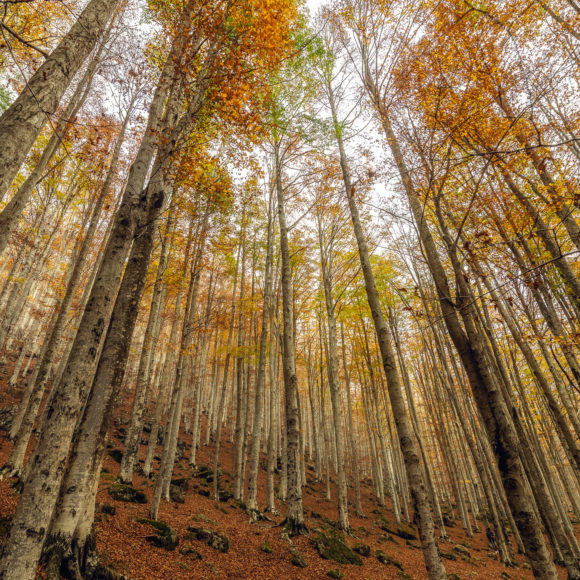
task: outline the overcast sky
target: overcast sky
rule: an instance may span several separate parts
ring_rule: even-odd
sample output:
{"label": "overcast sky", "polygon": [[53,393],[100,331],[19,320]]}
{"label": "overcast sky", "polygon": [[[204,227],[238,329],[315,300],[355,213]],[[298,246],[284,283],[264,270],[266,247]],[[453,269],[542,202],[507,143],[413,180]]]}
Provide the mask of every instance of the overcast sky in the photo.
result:
{"label": "overcast sky", "polygon": [[315,15],[318,8],[320,6],[324,3],[324,0],[307,0],[307,4],[310,10],[312,15]]}

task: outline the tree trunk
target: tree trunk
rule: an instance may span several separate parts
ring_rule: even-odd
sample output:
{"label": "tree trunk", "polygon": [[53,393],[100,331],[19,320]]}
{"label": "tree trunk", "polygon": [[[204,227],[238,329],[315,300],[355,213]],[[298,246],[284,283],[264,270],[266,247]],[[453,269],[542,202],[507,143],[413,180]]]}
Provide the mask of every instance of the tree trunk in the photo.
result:
{"label": "tree trunk", "polygon": [[348,517],[348,502],[344,442],[344,433],[342,417],[342,408],[339,381],[338,342],[337,338],[336,317],[332,283],[333,251],[333,240],[329,241],[327,246],[323,238],[322,225],[319,216],[318,223],[319,243],[321,258],[321,264],[328,328],[328,376],[334,427],[334,440],[336,451],[336,468],[338,479],[338,523],[340,528],[347,533],[351,532]]}
{"label": "tree trunk", "polygon": [[[101,55],[111,30],[113,17],[96,53],[93,57],[82,78],[79,82],[65,110],[59,119],[47,144],[39,160],[27,178],[0,213],[0,255],[3,254],[11,235],[17,224],[19,218],[35,188],[43,178],[44,172],[60,145],[67,132],[69,124],[73,122],[78,112],[88,97],[95,72],[101,61]],[[126,124],[126,120],[123,124],[122,134]],[[130,114],[130,107],[126,117]]]}
{"label": "tree trunk", "polygon": [[341,323],[342,361],[345,379],[345,386],[347,397],[347,411],[348,423],[349,439],[351,451],[351,460],[355,490],[355,512],[358,517],[364,517],[361,499],[359,461],[353,421],[350,382],[350,373],[347,364],[346,346],[344,336],[344,329]]}
{"label": "tree trunk", "polygon": [[[497,459],[512,513],[517,524],[535,575],[540,578],[556,578],[557,574],[534,513],[533,501],[525,485],[525,477],[519,455],[517,436],[501,393],[491,378],[490,371],[484,359],[480,336],[475,331],[468,306],[459,307],[466,329],[466,334],[460,325],[456,308],[467,298],[465,288],[466,282],[461,271],[454,265],[456,281],[460,289],[460,294],[456,299],[459,305],[452,300],[446,274],[436,249],[434,241],[427,225],[422,204],[415,191],[398,142],[370,74],[365,62],[365,84],[377,111],[400,174],[429,267],[435,283],[445,323],[463,364]],[[455,259],[449,246],[450,258]]]}
{"label": "tree trunk", "polygon": [[91,0],[59,44],[27,82],[24,90],[0,118],[0,142],[4,143],[0,151],[0,197],[4,196],[45,124],[55,112],[65,91],[101,36],[105,27],[118,3],[118,0]]}
{"label": "tree trunk", "polygon": [[258,519],[259,509],[257,502],[257,487],[260,451],[260,443],[262,438],[263,416],[263,402],[266,379],[266,368],[268,341],[268,328],[270,324],[273,278],[274,236],[273,209],[273,196],[270,190],[268,209],[268,219],[264,281],[264,292],[259,350],[254,406],[254,426],[251,445],[247,501],[247,509],[253,522]]}
{"label": "tree trunk", "polygon": [[18,432],[14,433],[13,438],[17,438],[9,459],[2,470],[10,469],[10,475],[19,475],[23,465],[24,456],[45,390],[49,375],[50,369],[53,365],[57,350],[60,348],[70,309],[78,288],[92,245],[105,199],[109,193],[115,173],[126,129],[130,116],[130,107],[122,126],[113,152],[109,169],[94,206],[87,231],[81,247],[74,261],[74,265],[67,283],[65,294],[58,308],[54,323],[50,325],[50,334],[46,338],[34,372],[30,380],[30,396],[26,404],[22,404],[15,424],[19,426]]}
{"label": "tree trunk", "polygon": [[[59,485],[65,466],[70,443],[87,386],[90,381],[108,315],[117,293],[125,261],[131,246],[136,228],[147,219],[152,191],[143,188],[158,137],[157,131],[169,83],[172,79],[175,62],[171,62],[164,69],[150,107],[148,125],[136,158],[130,169],[128,180],[99,268],[60,382],[54,389],[50,404],[45,414],[46,420],[42,426],[42,435],[30,461],[33,466],[24,484],[22,496],[16,512],[0,565],[0,574],[8,580],[23,580],[33,577],[47,529],[56,502]],[[101,2],[93,0],[89,7],[99,6]],[[159,209],[162,198],[152,205]]]}
{"label": "tree trunk", "polygon": [[371,265],[369,254],[354,197],[354,189],[352,185],[346,156],[337,118],[332,87],[329,86],[330,102],[335,130],[335,135],[339,149],[341,166],[346,195],[352,220],[365,282],[365,287],[376,333],[387,383],[389,397],[394,416],[401,449],[403,454],[415,510],[419,524],[419,533],[428,576],[432,580],[446,578],[446,573],[438,551],[427,492],[421,471],[419,458],[415,445],[414,438],[404,401],[402,388],[399,380],[395,357],[387,325],[384,319]]}
{"label": "tree trunk", "polygon": [[131,484],[135,462],[138,460],[138,453],[143,427],[143,422],[146,409],[147,394],[150,387],[151,371],[153,353],[158,337],[156,330],[160,330],[159,320],[162,314],[163,280],[168,261],[172,232],[173,217],[170,216],[167,230],[162,240],[162,245],[156,277],[153,290],[153,294],[148,321],[144,337],[132,407],[130,422],[126,432],[124,449],[118,477],[119,481],[126,484]]}
{"label": "tree trunk", "polygon": [[76,430],[68,465],[64,476],[58,501],[45,545],[45,553],[55,551],[65,558],[72,557],[73,536],[87,503],[94,503],[92,478],[99,476],[94,472],[101,464],[107,434],[112,424],[117,399],[121,389],[132,337],[153,246],[155,222],[159,208],[154,206],[147,227],[134,242],[112,314],[95,376],[80,425]]}
{"label": "tree trunk", "polygon": [[274,144],[275,177],[280,235],[281,282],[283,311],[283,369],[285,396],[286,439],[287,449],[287,502],[288,508],[286,520],[286,525],[291,535],[299,534],[306,530],[303,511],[301,483],[299,473],[298,457],[300,440],[299,421],[298,378],[296,374],[295,360],[293,298],[292,277],[289,246],[285,210],[284,191],[282,183],[282,170],[280,154],[280,142]]}

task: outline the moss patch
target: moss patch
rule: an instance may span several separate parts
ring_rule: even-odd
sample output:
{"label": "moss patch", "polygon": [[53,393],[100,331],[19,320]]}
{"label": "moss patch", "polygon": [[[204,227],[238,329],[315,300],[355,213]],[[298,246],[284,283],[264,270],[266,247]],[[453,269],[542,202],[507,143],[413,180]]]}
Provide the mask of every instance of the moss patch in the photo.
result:
{"label": "moss patch", "polygon": [[318,533],[313,542],[317,550],[322,558],[335,561],[342,564],[347,564],[362,565],[362,561],[360,557],[343,542],[335,536]]}
{"label": "moss patch", "polygon": [[371,553],[371,550],[369,545],[362,542],[359,542],[353,545],[353,551],[365,557],[369,557]]}
{"label": "moss patch", "polygon": [[306,568],[308,565],[306,560],[304,557],[295,546],[291,546],[290,551],[292,558],[291,563],[295,566],[302,568]]}
{"label": "moss patch", "polygon": [[392,524],[388,522],[385,518],[381,518],[375,522],[375,525],[384,531],[398,536],[401,538],[408,540],[416,540],[417,538],[415,531],[411,527],[404,524]]}
{"label": "moss patch", "polygon": [[144,504],[148,502],[144,493],[128,485],[117,483],[110,485],[108,492],[111,497],[116,500],[131,503],[135,503]]}
{"label": "moss patch", "polygon": [[179,543],[179,537],[176,531],[172,527],[165,523],[160,521],[147,519],[139,519],[138,522],[149,525],[157,531],[157,535],[146,537],[146,540],[156,546],[164,549],[168,551],[171,551],[175,549]]}
{"label": "moss patch", "polygon": [[401,563],[395,559],[389,556],[382,550],[377,550],[376,555],[377,559],[382,563],[386,565],[393,565],[401,571],[403,571],[403,567]]}
{"label": "moss patch", "polygon": [[188,531],[192,534],[194,538],[205,543],[211,547],[219,551],[224,553],[228,551],[230,546],[230,542],[226,535],[204,528],[188,527]]}

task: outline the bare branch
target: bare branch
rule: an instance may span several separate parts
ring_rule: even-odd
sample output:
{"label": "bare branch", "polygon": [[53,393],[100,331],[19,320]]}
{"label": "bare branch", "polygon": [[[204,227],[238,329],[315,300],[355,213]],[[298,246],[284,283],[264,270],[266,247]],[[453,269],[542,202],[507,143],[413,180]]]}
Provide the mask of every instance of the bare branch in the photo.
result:
{"label": "bare branch", "polygon": [[[0,27],[5,30],[19,42],[24,45],[38,52],[44,56],[44,58],[48,58],[49,54],[42,49],[34,45],[20,36],[19,34],[14,31],[5,24],[0,22]],[[20,0],[24,2],[27,1],[34,1],[32,0]],[[11,2],[15,3],[15,0],[9,0]],[[0,0],[2,2],[6,2],[7,0]]]}

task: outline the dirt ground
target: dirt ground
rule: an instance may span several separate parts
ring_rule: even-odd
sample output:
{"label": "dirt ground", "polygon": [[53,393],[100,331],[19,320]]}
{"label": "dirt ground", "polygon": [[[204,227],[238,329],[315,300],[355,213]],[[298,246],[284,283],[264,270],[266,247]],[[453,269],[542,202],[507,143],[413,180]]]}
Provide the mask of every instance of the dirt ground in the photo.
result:
{"label": "dirt ground", "polygon": [[[345,542],[350,546],[362,541],[371,547],[371,556],[362,558],[364,565],[342,565],[320,557],[311,540],[318,529],[326,533],[333,528],[327,520],[337,520],[336,491],[332,484],[332,501],[325,500],[325,485],[314,481],[313,465],[307,465],[307,484],[303,492],[304,509],[310,534],[292,539],[292,543],[307,560],[307,568],[293,566],[289,540],[282,539],[282,528],[276,525],[282,521],[285,510],[283,502],[278,501],[279,517],[268,516],[272,520],[251,524],[244,508],[231,500],[217,503],[203,494],[211,490],[211,484],[195,476],[188,464],[190,438],[182,432],[181,436],[185,443],[185,455],[175,466],[173,478],[189,478],[184,503],[162,502],[158,519],[168,524],[178,532],[180,539],[178,547],[170,552],[154,546],[145,539],[153,533],[151,526],[136,521],[148,517],[148,510],[154,489],[154,482],[135,474],[134,485],[146,495],[147,504],[126,503],[113,500],[108,492],[120,466],[109,453],[116,449],[122,450],[122,431],[118,421],[110,436],[110,445],[103,467],[97,502],[115,506],[115,515],[97,513],[95,526],[98,551],[103,562],[112,569],[134,580],[168,580],[220,578],[303,579],[325,578],[330,570],[338,570],[344,579],[427,578],[422,553],[418,544],[387,533],[376,525],[381,516],[394,525],[394,517],[390,504],[382,508],[377,505],[370,483],[362,483],[364,518],[355,517],[353,509],[350,515],[352,534]],[[470,553],[454,560],[443,559],[447,572],[461,579],[512,578],[520,580],[534,577],[521,554],[516,556],[517,568],[506,568],[494,558],[488,547],[484,526],[469,539],[458,522],[447,530],[451,540],[438,544],[442,554],[452,554],[454,545],[463,544]],[[200,541],[184,539],[188,526],[204,527],[225,534],[230,542],[229,552],[222,553]],[[18,494],[11,486],[12,481],[2,480],[0,484],[0,535],[5,536],[7,527],[16,509]],[[227,440],[222,447],[222,487],[228,488],[232,483],[233,447]],[[9,392],[6,387],[6,373],[2,373],[0,383],[0,409],[14,405],[20,394]],[[202,446],[198,453],[198,466],[213,466],[213,447]],[[11,449],[6,431],[0,430],[0,464],[4,463]],[[375,550],[381,550],[400,563],[402,570],[391,564],[385,565],[376,558]],[[265,505],[265,472],[260,470],[258,505]],[[119,411],[119,417],[128,417],[129,407],[127,403]],[[261,548],[266,540],[273,553],[265,553]],[[140,457],[145,458],[147,446],[141,444]],[[201,560],[194,552],[186,554],[188,546],[201,554]],[[566,578],[565,569],[559,568],[560,578]]]}

